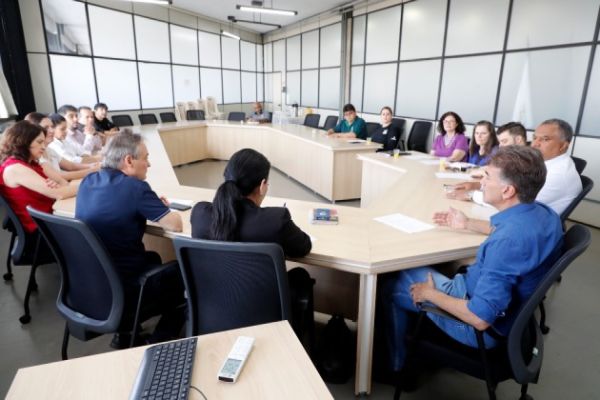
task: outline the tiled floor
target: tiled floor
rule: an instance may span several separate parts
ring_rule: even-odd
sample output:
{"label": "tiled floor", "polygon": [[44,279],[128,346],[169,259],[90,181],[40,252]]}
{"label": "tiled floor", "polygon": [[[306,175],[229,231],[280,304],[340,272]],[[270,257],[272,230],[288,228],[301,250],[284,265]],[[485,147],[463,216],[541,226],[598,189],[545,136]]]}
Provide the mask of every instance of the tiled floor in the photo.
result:
{"label": "tiled floor", "polygon": [[[593,239],[591,247],[563,274],[563,280],[550,291],[546,303],[551,331],[546,337],[544,361],[539,384],[530,386],[530,392],[537,400],[570,399],[599,399],[600,383],[600,346],[597,341],[600,336],[600,246],[600,230],[592,229]],[[22,326],[17,319],[22,313],[22,304],[29,267],[16,267],[13,283],[2,283],[0,295],[0,397],[6,393],[18,368],[60,360],[61,341],[64,325],[55,308],[55,300],[59,285],[59,274],[55,265],[41,267],[38,274],[39,292],[31,299],[32,323]],[[403,399],[457,399],[464,400],[487,398],[484,383],[452,371],[444,370],[433,375],[416,392],[403,395]],[[215,187],[222,181],[223,162],[212,162],[208,161],[175,169],[182,184],[194,186]],[[315,201],[325,201],[318,196],[274,169],[270,177],[270,195]],[[112,350],[107,346],[110,340],[108,336],[85,343],[71,340],[69,353],[72,358]],[[328,385],[336,400],[353,398],[353,381],[343,385]],[[519,386],[513,382],[499,384],[498,399],[517,399],[519,394]],[[374,384],[371,399],[391,399],[393,391],[389,385]],[[9,237],[3,230],[0,234],[0,260],[5,260]],[[342,203],[357,206],[358,201]]]}

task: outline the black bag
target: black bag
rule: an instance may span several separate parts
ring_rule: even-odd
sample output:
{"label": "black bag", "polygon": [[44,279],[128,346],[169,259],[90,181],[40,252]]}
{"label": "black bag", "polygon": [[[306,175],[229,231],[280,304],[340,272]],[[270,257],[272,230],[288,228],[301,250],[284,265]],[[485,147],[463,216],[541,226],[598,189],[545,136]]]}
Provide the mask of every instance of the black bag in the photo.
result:
{"label": "black bag", "polygon": [[352,375],[354,370],[355,342],[353,333],[349,329],[341,315],[334,315],[328,322],[323,330],[317,367],[321,376],[326,382],[339,384],[346,383]]}

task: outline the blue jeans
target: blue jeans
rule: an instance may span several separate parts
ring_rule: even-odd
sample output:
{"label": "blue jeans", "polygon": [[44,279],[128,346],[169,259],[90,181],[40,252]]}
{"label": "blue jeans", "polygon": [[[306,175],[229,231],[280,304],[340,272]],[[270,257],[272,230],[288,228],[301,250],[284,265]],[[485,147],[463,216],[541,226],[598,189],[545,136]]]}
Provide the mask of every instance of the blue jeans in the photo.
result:
{"label": "blue jeans", "polygon": [[[408,325],[409,313],[421,311],[414,304],[410,295],[410,286],[415,283],[428,281],[427,275],[431,272],[436,289],[441,291],[450,296],[463,299],[467,299],[467,293],[465,281],[463,275],[458,274],[452,280],[430,267],[420,267],[399,272],[383,283],[381,295],[386,316],[388,343],[391,354],[392,367],[396,372],[403,367],[406,356],[406,348],[405,339]],[[443,331],[454,339],[466,345],[476,348],[478,346],[474,327],[467,324],[439,316],[428,312],[427,317],[432,321]],[[484,342],[487,349],[496,346],[496,340],[484,333]]]}

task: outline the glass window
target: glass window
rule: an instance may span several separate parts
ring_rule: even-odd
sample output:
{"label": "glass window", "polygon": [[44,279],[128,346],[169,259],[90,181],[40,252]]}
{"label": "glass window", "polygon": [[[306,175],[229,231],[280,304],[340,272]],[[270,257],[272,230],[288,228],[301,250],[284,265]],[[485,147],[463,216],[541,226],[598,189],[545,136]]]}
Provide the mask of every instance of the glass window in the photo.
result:
{"label": "glass window", "polygon": [[[132,15],[127,13],[115,11],[89,5],[88,8],[90,23],[90,29],[94,52],[94,56],[102,56],[114,58],[134,59],[136,58]],[[106,28],[110,22],[110,29]]]}
{"label": "glass window", "polygon": [[579,0],[575,2],[568,2],[561,0],[515,0],[513,4],[508,44],[508,49],[523,48],[579,42],[584,42],[593,40],[595,26],[600,0]]}
{"label": "glass window", "polygon": [[241,76],[242,80],[242,102],[245,103],[255,102],[257,100],[256,91],[256,73],[250,72],[242,72]]}
{"label": "glass window", "polygon": [[439,115],[447,111],[455,111],[460,115],[465,123],[475,123],[481,120],[493,120],[494,107],[498,84],[501,59],[501,55],[490,55],[450,59],[445,59]]}
{"label": "glass window", "polygon": [[404,5],[404,10],[402,30],[401,60],[431,57],[436,57],[441,56],[442,50],[447,2],[446,0],[418,0],[420,1],[411,2]]}
{"label": "glass window", "polygon": [[446,51],[447,55],[500,51],[503,49],[509,0],[463,0],[450,2],[450,12],[447,37]]}
{"label": "glass window", "polygon": [[398,60],[398,51],[401,15],[401,7],[397,6],[368,14],[367,28],[366,63],[372,63]]}
{"label": "glass window", "polygon": [[600,136],[600,119],[598,115],[598,111],[600,108],[600,46],[597,46],[595,55],[593,68],[588,88],[583,117],[579,133],[586,135]]}
{"label": "glass window", "polygon": [[234,103],[241,103],[241,96],[240,89],[241,91],[240,71],[235,71],[223,70],[223,84],[224,102],[225,104]]}
{"label": "glass window", "polygon": [[196,30],[181,27],[174,25],[170,25],[172,60],[173,63],[193,65],[198,65],[198,39]]}
{"label": "glass window", "polygon": [[111,110],[123,110],[140,109],[139,89],[136,63],[133,61],[126,61],[102,59],[96,58],[94,61],[99,100],[109,106]]}
{"label": "glass window", "polygon": [[529,129],[534,129],[539,122],[551,118],[562,118],[574,126],[576,121],[579,109],[590,50],[589,46],[568,48],[512,53],[506,55],[498,109],[497,123],[501,124],[513,120],[520,120]]}
{"label": "glass window", "polygon": [[285,69],[285,40],[279,40],[273,43],[273,71],[275,72],[284,71]]}
{"label": "glass window", "polygon": [[364,64],[364,53],[365,49],[364,45],[365,39],[365,24],[366,16],[360,16],[353,19],[353,25],[352,48],[352,64]]}
{"label": "glass window", "polygon": [[264,67],[263,50],[263,45],[257,44],[256,47],[256,53],[257,67],[257,71],[261,72],[264,71]]}
{"label": "glass window", "polygon": [[188,101],[195,100],[200,98],[199,68],[195,67],[180,66],[174,65],[173,68],[173,81],[175,102],[182,101]]}
{"label": "glass window", "polygon": [[399,67],[398,86],[396,100],[396,106],[395,115],[417,118],[430,119],[435,119],[435,115],[438,92],[441,60],[430,60],[427,61],[402,62]]}
{"label": "glass window", "polygon": [[264,100],[267,102],[272,102],[272,97],[273,99],[272,92],[272,74],[264,74]]}
{"label": "glass window", "polygon": [[296,104],[300,104],[300,71],[294,72],[287,72],[286,83],[287,91],[285,100],[287,105]]}
{"label": "glass window", "polygon": [[302,69],[318,68],[319,64],[319,30],[315,30],[302,34]]}
{"label": "glass window", "polygon": [[350,102],[354,105],[358,112],[362,112],[362,108],[363,76],[363,66],[357,67],[352,67],[351,72]]}
{"label": "glass window", "polygon": [[256,71],[256,44],[244,41],[240,41],[241,49],[241,70]]}
{"label": "glass window", "polygon": [[85,9],[85,4],[70,0],[42,0],[43,14],[48,50],[50,52],[78,55],[91,55],[91,50],[89,40],[87,19]]}
{"label": "glass window", "polygon": [[287,39],[287,70],[300,70],[300,35],[298,35]]}
{"label": "glass window", "polygon": [[309,71],[302,71],[302,83],[301,81],[302,91],[301,95],[302,97],[302,106],[317,107],[318,105],[318,92],[319,84],[318,77],[318,70],[311,70]]}
{"label": "glass window", "polygon": [[221,36],[222,56],[222,64],[223,68],[240,69],[240,41],[229,37]]}
{"label": "glass window", "polygon": [[142,108],[146,109],[155,108],[173,107],[173,101],[171,71],[171,65],[138,62],[140,82],[140,90],[142,102]]}
{"label": "glass window", "polygon": [[341,45],[341,24],[337,23],[323,28],[321,28],[320,41],[320,67],[340,66]]}
{"label": "glass window", "polygon": [[198,40],[200,59],[200,65],[204,66],[221,67],[221,52],[220,35],[199,31],[198,34]]}
{"label": "glass window", "polygon": [[367,65],[365,71],[363,112],[378,114],[380,110],[384,105],[393,108],[394,104],[397,63],[373,65]]}
{"label": "glass window", "polygon": [[260,73],[258,74],[257,75],[257,101],[264,101],[264,84],[263,82],[264,78],[264,74]]}
{"label": "glass window", "polygon": [[201,97],[206,97],[210,96],[215,98],[219,104],[223,104],[222,95],[222,82],[221,71],[220,69],[206,68],[200,68]]}
{"label": "glass window", "polygon": [[[137,51],[137,56],[138,60],[162,62],[170,62],[170,52],[169,43],[168,24],[166,23],[138,16],[134,17],[135,26]],[[105,23],[104,29],[108,28]]]}
{"label": "glass window", "polygon": [[[339,91],[340,73],[339,67],[334,69],[320,69],[320,79],[321,85],[319,85],[319,107],[322,108],[339,109],[339,101],[340,95]],[[304,88],[304,81],[303,86]]]}
{"label": "glass window", "polygon": [[76,106],[86,105],[93,106],[97,101],[94,77],[91,58],[76,56],[50,55],[50,62],[54,89],[55,101],[57,108],[64,104],[72,104]]}
{"label": "glass window", "polygon": [[272,72],[273,63],[272,43],[269,43],[263,46],[264,50],[264,71],[267,72]]}

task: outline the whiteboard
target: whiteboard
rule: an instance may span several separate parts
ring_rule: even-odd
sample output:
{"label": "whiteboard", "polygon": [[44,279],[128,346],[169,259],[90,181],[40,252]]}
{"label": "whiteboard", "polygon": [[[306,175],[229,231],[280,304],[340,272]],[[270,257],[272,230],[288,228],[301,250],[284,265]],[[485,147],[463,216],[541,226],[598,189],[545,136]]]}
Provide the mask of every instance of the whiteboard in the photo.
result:
{"label": "whiteboard", "polygon": [[245,103],[254,102],[257,100],[256,91],[256,73],[250,72],[242,72],[241,76],[242,78],[242,102]]}
{"label": "whiteboard", "polygon": [[320,67],[340,66],[341,48],[341,24],[339,23],[321,29],[320,46]]}
{"label": "whiteboard", "polygon": [[200,95],[199,68],[197,67],[179,66],[173,65],[173,82],[175,102],[182,101],[189,101],[199,99]]}
{"label": "whiteboard", "polygon": [[198,38],[196,30],[177,26],[175,25],[170,25],[170,29],[172,58],[172,62],[179,64],[198,65]]}
{"label": "whiteboard", "polygon": [[240,84],[241,86],[240,77],[240,72],[238,71],[223,70],[223,84],[224,102],[225,104],[232,103],[240,103],[241,101]]}
{"label": "whiteboard", "polygon": [[200,65],[204,66],[221,67],[221,54],[220,35],[199,31],[198,32],[198,40],[200,59]]}
{"label": "whiteboard", "polygon": [[170,62],[170,52],[169,41],[168,24],[164,22],[154,20],[142,17],[136,16],[134,18],[136,36],[137,54],[138,60],[145,61]]}
{"label": "whiteboard", "polygon": [[111,110],[125,110],[140,109],[139,87],[138,82],[136,61],[128,61],[110,60],[97,58],[94,60],[99,101],[107,104]]}
{"label": "whiteboard", "polygon": [[[93,52],[95,56],[104,56],[114,58],[136,59],[132,15],[127,13],[110,10],[104,8],[88,5],[90,29],[93,47]],[[109,25],[110,29],[106,29]]]}
{"label": "whiteboard", "polygon": [[171,73],[171,65],[138,62],[140,81],[140,89],[143,109],[170,107],[174,107],[173,99]]}
{"label": "whiteboard", "polygon": [[85,105],[88,106],[93,106],[97,101],[92,64],[91,58],[56,55],[50,55],[50,60],[56,105],[59,107],[64,104],[70,104],[76,107]]}
{"label": "whiteboard", "polygon": [[223,68],[240,69],[240,41],[238,40],[223,36],[221,37],[222,53],[222,64]]}
{"label": "whiteboard", "polygon": [[201,95],[204,99],[209,96],[216,98],[217,102],[221,105],[223,103],[222,98],[221,73],[221,69],[204,68],[200,68]]}
{"label": "whiteboard", "polygon": [[256,44],[244,41],[240,41],[241,49],[241,69],[249,71],[256,71]]}

